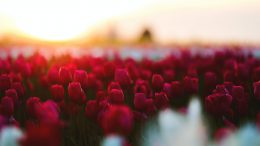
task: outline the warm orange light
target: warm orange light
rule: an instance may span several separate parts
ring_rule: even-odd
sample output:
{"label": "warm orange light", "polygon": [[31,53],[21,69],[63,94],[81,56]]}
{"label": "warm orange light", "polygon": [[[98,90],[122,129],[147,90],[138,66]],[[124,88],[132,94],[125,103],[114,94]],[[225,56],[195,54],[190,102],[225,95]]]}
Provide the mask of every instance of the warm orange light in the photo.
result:
{"label": "warm orange light", "polygon": [[135,0],[129,5],[126,1],[112,0],[40,0],[42,1],[34,0],[7,0],[2,3],[1,10],[13,20],[16,28],[23,33],[32,37],[45,40],[49,40],[56,41],[72,39],[80,36],[87,31],[91,30],[96,24],[113,18],[126,13],[133,10],[138,6],[140,6],[139,2]]}

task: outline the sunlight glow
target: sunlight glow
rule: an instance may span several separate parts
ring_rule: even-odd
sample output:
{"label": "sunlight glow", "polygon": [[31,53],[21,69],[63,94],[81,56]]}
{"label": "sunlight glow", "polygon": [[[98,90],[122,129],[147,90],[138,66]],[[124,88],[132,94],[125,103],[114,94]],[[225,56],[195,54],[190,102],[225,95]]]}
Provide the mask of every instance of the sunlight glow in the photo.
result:
{"label": "sunlight glow", "polygon": [[110,20],[134,10],[140,6],[146,3],[146,1],[140,2],[136,0],[132,1],[130,5],[125,1],[113,0],[109,1],[97,0],[66,0],[68,1],[60,0],[46,0],[42,1],[28,0],[19,1],[21,0],[2,1],[1,11],[11,18],[14,23],[16,28],[23,33],[27,34],[30,37],[34,37],[39,39],[48,40],[52,40],[56,41],[72,39],[80,36],[87,31],[89,31],[99,23],[101,23]]}
{"label": "sunlight glow", "polygon": [[80,38],[89,39],[104,35],[105,37],[110,28],[114,27],[118,38],[122,40],[135,40],[140,34],[144,28],[148,28],[152,30],[157,41],[164,43],[175,41],[190,41],[195,40],[224,42],[226,41],[259,42],[260,32],[258,28],[260,24],[259,10],[260,4],[259,0],[220,0],[216,1],[202,0],[111,0],[0,0],[0,37],[11,32],[11,34],[17,34],[40,40],[57,41],[70,40]]}

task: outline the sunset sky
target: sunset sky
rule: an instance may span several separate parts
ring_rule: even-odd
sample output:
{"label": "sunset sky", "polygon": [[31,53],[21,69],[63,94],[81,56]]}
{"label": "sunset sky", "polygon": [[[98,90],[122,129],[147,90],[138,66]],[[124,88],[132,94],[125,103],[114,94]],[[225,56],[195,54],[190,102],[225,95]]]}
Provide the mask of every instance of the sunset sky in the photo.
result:
{"label": "sunset sky", "polygon": [[43,40],[67,40],[87,35],[94,30],[103,30],[98,27],[105,29],[112,25],[121,39],[130,40],[136,38],[145,27],[150,28],[159,42],[183,41],[198,40],[206,41],[227,42],[231,41],[242,42],[251,42],[256,43],[260,42],[260,0],[129,0],[39,0],[0,0],[0,36],[10,33],[17,33]]}

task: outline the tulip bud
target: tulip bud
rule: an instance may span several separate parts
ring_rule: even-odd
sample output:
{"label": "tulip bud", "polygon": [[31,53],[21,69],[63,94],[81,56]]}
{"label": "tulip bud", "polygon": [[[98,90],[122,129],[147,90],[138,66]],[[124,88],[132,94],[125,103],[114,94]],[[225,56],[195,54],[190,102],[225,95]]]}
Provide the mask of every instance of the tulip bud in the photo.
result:
{"label": "tulip bud", "polygon": [[115,74],[115,81],[119,82],[119,84],[123,87],[128,87],[132,82],[132,81],[128,73],[125,69],[116,69]]}
{"label": "tulip bud", "polygon": [[152,76],[152,72],[150,70],[146,70],[145,69],[141,70],[141,78],[144,80],[150,80],[151,76]]}
{"label": "tulip bud", "polygon": [[217,84],[216,89],[213,90],[213,93],[217,94],[215,93],[224,94],[229,94],[230,93],[225,86],[225,85],[220,84],[222,85],[218,85]]}
{"label": "tulip bud", "polygon": [[153,115],[156,111],[156,107],[154,103],[153,99],[149,98],[151,99],[146,99],[145,104],[146,110],[145,111],[147,115]]}
{"label": "tulip bud", "polygon": [[11,86],[11,78],[6,74],[2,74],[0,77],[0,91],[2,91],[2,92],[10,88]]}
{"label": "tulip bud", "polygon": [[228,70],[227,69],[224,73],[224,81],[228,81],[232,82],[235,81],[235,75],[234,71]]}
{"label": "tulip bud", "polygon": [[16,90],[16,91],[18,95],[18,97],[22,97],[25,93],[25,89],[21,82],[14,82],[13,84],[12,82],[11,88]]}
{"label": "tulip bud", "polygon": [[96,100],[89,100],[86,105],[85,109],[85,113],[87,117],[92,118],[93,118],[97,117],[98,109],[98,104]]}
{"label": "tulip bud", "polygon": [[86,98],[84,91],[83,91],[79,82],[71,82],[70,84],[69,82],[68,90],[68,94],[69,96],[71,101],[79,104],[83,104],[85,102]]}
{"label": "tulip bud", "polygon": [[177,97],[178,98],[184,95],[182,94],[184,93],[183,90],[181,83],[178,81],[174,81],[171,83],[172,89],[172,95],[175,99]]}
{"label": "tulip bud", "polygon": [[146,107],[146,95],[143,93],[135,93],[134,100],[134,107],[138,110],[144,110]]}
{"label": "tulip bud", "polygon": [[210,95],[206,97],[205,102],[206,109],[209,113],[214,115],[217,116],[221,116],[225,115],[230,112],[232,100],[233,99],[232,96],[224,92],[218,92],[220,93],[215,93]]}
{"label": "tulip bud", "polygon": [[60,110],[58,106],[55,102],[51,100],[49,100],[45,101],[42,105],[42,111],[38,114],[40,114],[39,116],[39,120],[42,122],[51,123],[55,123],[59,122],[59,112]]}
{"label": "tulip bud", "polygon": [[217,77],[215,73],[213,72],[206,72],[204,76],[204,85],[207,89],[211,90],[209,89],[214,89],[217,83]]}
{"label": "tulip bud", "polygon": [[152,86],[155,91],[161,91],[163,88],[164,80],[161,75],[157,74],[154,74],[152,77]]}
{"label": "tulip bud", "polygon": [[248,113],[248,98],[245,92],[244,93],[244,88],[241,86],[233,86],[232,89],[232,96],[234,99],[236,106],[236,110],[240,116],[245,115]]}
{"label": "tulip bud", "polygon": [[143,93],[147,96],[149,96],[151,91],[148,81],[144,80],[142,80],[138,79],[135,84],[134,89],[134,93]]}
{"label": "tulip bud", "polygon": [[101,123],[101,125],[103,129],[105,134],[114,134],[127,135],[132,131],[133,125],[133,114],[131,110],[126,106],[111,106],[105,113],[103,116]]}
{"label": "tulip bud", "polygon": [[217,142],[220,142],[225,139],[233,133],[231,129],[229,128],[221,128],[219,129],[215,132],[214,137]]}
{"label": "tulip bud", "polygon": [[54,84],[56,85],[52,85],[50,89],[52,98],[54,99],[52,100],[59,102],[63,100],[64,99],[64,95],[65,93],[64,89],[62,85]]}
{"label": "tulip bud", "polygon": [[0,59],[0,73],[8,73],[10,71],[11,67],[11,66],[8,60],[4,60]]}
{"label": "tulip bud", "polygon": [[112,89],[120,89],[121,90],[120,84],[117,82],[110,82],[108,86],[107,90],[108,94]]}
{"label": "tulip bud", "polygon": [[104,65],[104,69],[105,75],[107,78],[111,79],[115,76],[114,75],[116,67],[114,63],[112,62],[106,62]]}
{"label": "tulip bud", "polygon": [[237,100],[241,99],[246,98],[245,95],[244,88],[241,86],[233,86],[232,89],[231,94],[234,99]]}
{"label": "tulip bud", "polygon": [[57,68],[53,67],[49,69],[47,77],[49,82],[52,84],[56,84],[60,83],[60,81],[59,72]]}
{"label": "tulip bud", "polygon": [[224,84],[223,84],[225,88],[226,88],[229,93],[233,92],[232,91],[232,87],[235,85],[231,82],[224,82]]}
{"label": "tulip bud", "polygon": [[162,92],[158,93],[155,93],[154,102],[154,103],[158,109],[164,109],[168,107],[169,107],[169,101],[167,96],[166,93]]}
{"label": "tulip bud", "polygon": [[7,117],[9,117],[13,115],[14,111],[14,106],[13,99],[10,97],[6,96],[1,99],[0,110],[3,115]]}
{"label": "tulip bud", "polygon": [[40,75],[40,80],[39,81],[40,85],[44,87],[48,87],[49,85],[48,77],[46,75],[42,75],[41,77]]}
{"label": "tulip bud", "polygon": [[172,92],[172,85],[169,83],[164,83],[163,90],[163,92],[165,92],[168,98],[171,99],[173,97]]}
{"label": "tulip bud", "polygon": [[101,90],[97,92],[96,95],[95,100],[96,98],[97,102],[101,101],[106,99],[107,96],[106,91],[103,91]]}
{"label": "tulip bud", "polygon": [[72,80],[72,76],[69,69],[66,67],[61,67],[59,70],[59,78],[60,82],[64,85],[68,83]]}
{"label": "tulip bud", "polygon": [[5,91],[5,96],[11,97],[14,103],[17,103],[18,101],[18,97],[17,93],[15,89],[9,89]]}
{"label": "tulip bud", "polygon": [[74,71],[73,80],[75,82],[79,82],[80,83],[82,88],[85,89],[87,88],[87,75],[86,71],[82,70],[76,70]]}
{"label": "tulip bud", "polygon": [[242,80],[248,80],[250,76],[250,71],[249,66],[244,63],[240,63],[239,65],[238,63],[237,74],[238,78],[240,78]]}
{"label": "tulip bud", "polygon": [[123,104],[124,102],[124,95],[122,91],[123,90],[114,89],[113,88],[109,94],[109,102],[113,104]]}
{"label": "tulip bud", "polygon": [[96,89],[97,84],[97,80],[95,75],[93,73],[89,73],[88,75],[87,82],[87,89]]}
{"label": "tulip bud", "polygon": [[42,105],[40,99],[37,97],[31,97],[27,99],[26,104],[26,108],[29,115],[34,118],[39,118],[40,114],[41,111],[42,113]]}
{"label": "tulip bud", "polygon": [[164,79],[166,82],[170,82],[174,80],[175,74],[176,73],[172,70],[165,70],[163,74]]}
{"label": "tulip bud", "polygon": [[192,77],[186,76],[185,78],[184,76],[183,83],[183,87],[184,91],[188,93],[189,94],[194,94],[198,92],[198,78],[194,77]]}
{"label": "tulip bud", "polygon": [[105,75],[104,68],[101,67],[103,66],[95,66],[93,69],[93,73],[95,74],[98,79],[103,79]]}
{"label": "tulip bud", "polygon": [[27,127],[25,135],[21,140],[20,138],[20,145],[23,146],[60,146],[61,144],[62,139],[61,138],[61,126],[57,124],[43,123],[41,123],[36,126],[37,125],[31,125]]}

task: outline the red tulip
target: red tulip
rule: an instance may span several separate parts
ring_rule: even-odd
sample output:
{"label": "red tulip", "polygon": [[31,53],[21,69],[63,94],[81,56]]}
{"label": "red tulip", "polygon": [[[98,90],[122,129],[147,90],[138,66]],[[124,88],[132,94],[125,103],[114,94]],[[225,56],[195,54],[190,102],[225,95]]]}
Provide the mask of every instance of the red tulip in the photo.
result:
{"label": "red tulip", "polygon": [[112,89],[109,94],[109,102],[113,104],[123,104],[124,102],[124,95],[122,90],[116,89]]}
{"label": "red tulip", "polygon": [[114,134],[127,135],[132,131],[133,125],[133,114],[131,110],[126,106],[111,106],[106,112],[103,117],[101,125],[103,129],[105,134]]}
{"label": "red tulip", "polygon": [[173,95],[172,90],[172,85],[169,83],[164,83],[163,90],[163,92],[165,92],[168,98],[171,99],[173,97],[172,93]]}
{"label": "red tulip", "polygon": [[120,84],[117,82],[110,82],[108,86],[107,90],[108,94],[112,89],[117,89],[121,90]]}
{"label": "red tulip", "polygon": [[134,100],[134,105],[137,110],[145,110],[146,106],[146,95],[143,93],[135,93]]}
{"label": "red tulip", "polygon": [[74,71],[73,80],[75,82],[79,82],[80,83],[82,88],[85,89],[87,88],[87,75],[86,71],[82,70],[76,70]]}
{"label": "red tulip", "polygon": [[178,81],[174,81],[171,83],[172,89],[172,96],[175,98],[181,98],[179,97],[183,96],[184,90],[183,92],[183,88],[180,82]]}
{"label": "red tulip", "polygon": [[0,73],[8,73],[10,71],[11,67],[10,63],[9,62],[9,61],[1,59],[0,60]]}
{"label": "red tulip", "polygon": [[244,88],[241,86],[234,86],[233,85],[231,94],[234,99],[234,100],[236,104],[236,110],[240,116],[245,115],[248,113],[248,107],[249,109],[248,102],[249,102],[248,99],[248,95],[244,92]]}
{"label": "red tulip", "polygon": [[85,113],[87,117],[91,118],[95,118],[97,116],[98,110],[98,104],[96,100],[89,100],[86,105],[85,109]]}
{"label": "red tulip", "polygon": [[175,74],[176,73],[172,70],[165,70],[163,74],[163,77],[166,82],[170,82],[174,80]]}
{"label": "red tulip", "polygon": [[114,75],[116,67],[114,63],[112,62],[106,62],[104,65],[104,73],[106,74],[104,74],[107,78],[111,79],[115,76]]}
{"label": "red tulip", "polygon": [[97,88],[97,80],[95,74],[91,73],[88,74],[87,83],[87,90],[92,89],[92,90]]}
{"label": "red tulip", "polygon": [[236,77],[235,79],[235,72],[230,70],[226,70],[224,73],[224,81],[228,81],[231,82],[235,81]]}
{"label": "red tulip", "polygon": [[234,86],[233,85],[231,94],[234,99],[234,100],[245,99],[246,97],[244,90],[245,89],[241,86]]}
{"label": "red tulip", "polygon": [[152,86],[155,91],[161,91],[163,88],[164,80],[161,75],[157,74],[154,74],[152,77]]}
{"label": "red tulip", "polygon": [[2,98],[1,101],[0,106],[0,110],[1,114],[7,117],[9,117],[13,115],[14,111],[14,103],[12,98],[7,96],[6,96]]}
{"label": "red tulip", "polygon": [[149,70],[142,69],[140,74],[142,75],[140,75],[143,80],[150,80],[151,76],[152,76],[152,72]]}
{"label": "red tulip", "polygon": [[66,67],[61,67],[59,70],[59,78],[60,82],[64,85],[69,83],[72,79],[72,76],[70,70]]}
{"label": "red tulip", "polygon": [[6,74],[2,74],[0,77],[0,89],[2,92],[10,88],[11,86],[11,78]]}
{"label": "red tulip", "polygon": [[214,137],[218,143],[219,142],[220,142],[232,134],[232,129],[228,128],[221,128],[219,129],[215,132]]}
{"label": "red tulip", "polygon": [[213,72],[206,72],[204,76],[204,86],[208,91],[206,92],[208,92],[213,89],[214,89],[217,84],[218,80],[217,82],[217,77],[215,73]]}
{"label": "red tulip", "polygon": [[17,93],[15,89],[9,89],[5,91],[5,96],[11,97],[14,103],[17,103],[18,102],[18,98],[19,98]]}
{"label": "red tulip", "polygon": [[25,135],[21,140],[20,144],[22,145],[20,146],[60,146],[61,144],[61,131],[59,125],[43,123],[38,124],[40,125],[30,125],[27,129]]}
{"label": "red tulip", "polygon": [[151,115],[153,115],[156,111],[156,107],[154,103],[153,99],[149,98],[151,99],[146,99],[145,103],[146,111],[145,109],[146,114]]}
{"label": "red tulip", "polygon": [[221,92],[214,93],[206,97],[205,102],[206,109],[209,113],[214,115],[217,116],[221,116],[226,114],[230,112],[231,108],[231,104],[233,99],[232,96],[226,93],[221,91]]}
{"label": "red tulip", "polygon": [[55,67],[53,67],[49,69],[47,76],[49,82],[53,84],[59,84],[60,82],[59,72],[57,68]]}
{"label": "red tulip", "polygon": [[119,82],[119,84],[123,87],[128,87],[132,82],[132,81],[128,73],[125,69],[116,69],[115,74],[115,78],[114,76],[115,81]]}
{"label": "red tulip", "polygon": [[151,91],[148,81],[139,79],[137,80],[136,81],[134,88],[134,93],[143,93],[147,96],[149,96],[151,92]]}
{"label": "red tulip", "polygon": [[63,100],[64,99],[64,95],[65,93],[64,89],[62,85],[55,84],[53,85],[52,85],[50,89],[52,98],[54,99],[52,100],[59,102]]}
{"label": "red tulip", "polygon": [[76,103],[79,104],[83,104],[85,102],[86,98],[84,91],[83,91],[79,82],[71,82],[70,84],[69,82],[68,90],[68,94],[70,98],[71,101]]}
{"label": "red tulip", "polygon": [[26,104],[26,108],[29,115],[34,118],[37,119],[41,116],[40,114],[42,110],[42,104],[39,98],[37,97],[31,97],[27,99]]}
{"label": "red tulip", "polygon": [[164,109],[168,107],[169,107],[169,101],[167,96],[166,93],[162,92],[158,93],[155,93],[154,102],[154,103],[158,109]]}
{"label": "red tulip", "polygon": [[11,88],[16,90],[16,91],[18,95],[18,97],[22,97],[25,93],[25,89],[21,82],[15,82],[11,84]]}
{"label": "red tulip", "polygon": [[40,122],[53,123],[59,123],[59,112],[60,110],[58,106],[55,102],[51,100],[49,100],[45,101],[42,105],[42,109],[39,113],[39,118],[38,120],[42,121]]}
{"label": "red tulip", "polygon": [[101,67],[103,66],[95,66],[93,69],[93,73],[95,74],[98,79],[104,79],[105,74],[104,70],[105,69]]}
{"label": "red tulip", "polygon": [[198,92],[198,78],[194,77],[185,76],[182,82],[184,91],[186,92],[184,93],[193,94],[194,94]]}
{"label": "red tulip", "polygon": [[237,75],[240,80],[248,80],[250,76],[250,71],[249,66],[244,63],[240,63],[239,65],[238,63],[237,71]]}
{"label": "red tulip", "polygon": [[95,99],[99,102],[106,99],[107,96],[106,91],[103,91],[101,90],[97,92],[96,95]]}

